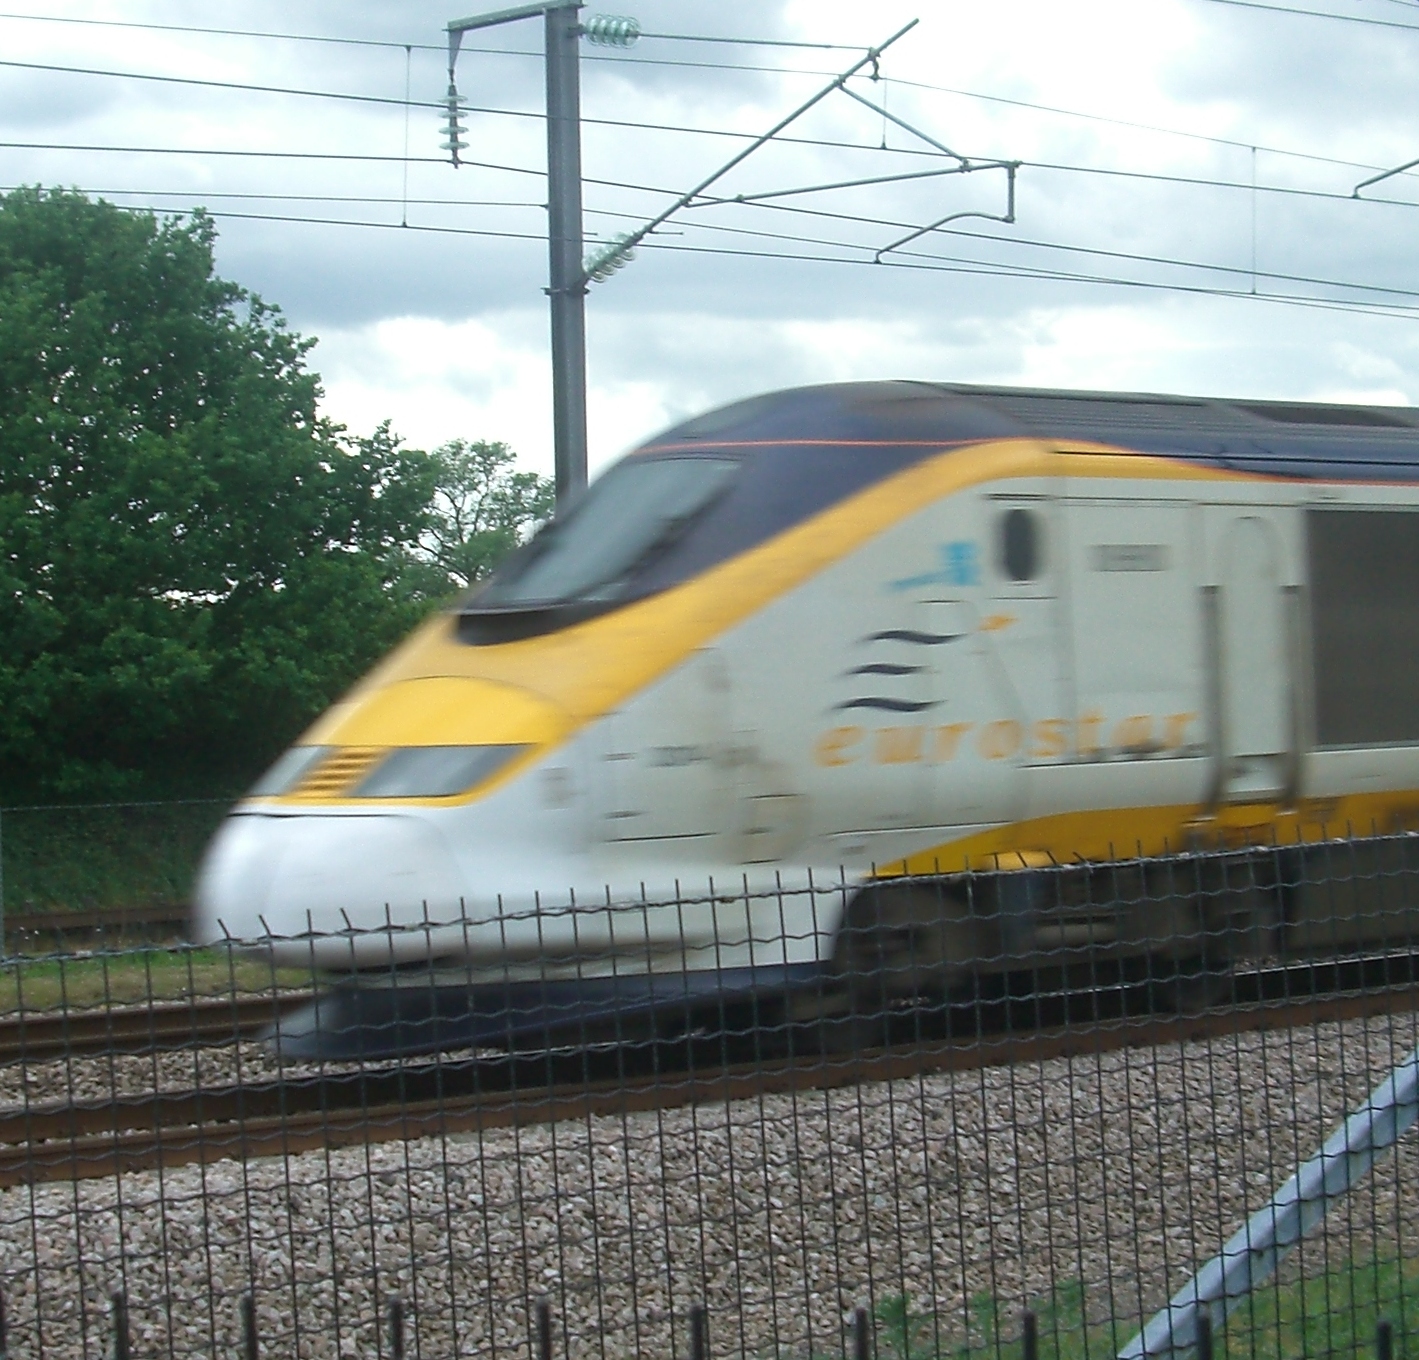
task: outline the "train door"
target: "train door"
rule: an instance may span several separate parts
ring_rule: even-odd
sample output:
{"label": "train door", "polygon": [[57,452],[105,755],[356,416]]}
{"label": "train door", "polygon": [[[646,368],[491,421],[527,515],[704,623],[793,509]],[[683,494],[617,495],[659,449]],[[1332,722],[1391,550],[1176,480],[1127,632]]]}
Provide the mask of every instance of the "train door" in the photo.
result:
{"label": "train door", "polygon": [[1222,802],[1270,801],[1283,797],[1292,781],[1296,745],[1292,698],[1293,672],[1288,634],[1294,590],[1288,590],[1281,512],[1263,508],[1209,507],[1206,513],[1212,583],[1207,587],[1212,678],[1212,726],[1217,762],[1217,797]]}
{"label": "train door", "polygon": [[1189,788],[1179,769],[1158,762],[1201,754],[1206,737],[1203,700],[1205,689],[1192,546],[1193,508],[1177,503],[1092,499],[1072,502],[1068,513],[1069,582],[1074,692],[1070,754],[1075,762],[1099,764],[1099,773],[1089,786],[1102,807],[1126,800],[1189,801],[1203,792]]}
{"label": "train door", "polygon": [[[1304,510],[1313,686],[1313,745],[1307,754],[1307,783],[1330,798],[1359,795],[1361,813],[1352,824],[1354,833],[1413,831],[1418,813],[1410,794],[1365,805],[1378,789],[1413,790],[1419,782],[1419,508],[1398,503],[1393,487],[1370,491],[1378,503],[1365,504],[1354,490],[1346,493],[1351,503],[1313,504]],[[1412,950],[1419,939],[1419,894],[1414,893],[1413,854],[1406,837],[1386,836],[1368,843],[1322,844],[1292,852],[1292,881],[1284,939],[1288,951],[1323,951],[1393,940]],[[1332,822],[1330,836],[1347,829]]]}
{"label": "train door", "polygon": [[731,796],[725,771],[730,683],[721,656],[709,649],[700,651],[667,676],[635,697],[626,710],[611,715],[597,724],[591,752],[591,788],[596,840],[616,842],[674,839],[704,841],[723,829]]}
{"label": "train door", "polygon": [[992,495],[982,505],[990,547],[986,573],[987,596],[981,623],[982,635],[1001,671],[1003,700],[1011,705],[1021,726],[1020,760],[1027,766],[1058,757],[1065,751],[1065,726],[1061,720],[1068,711],[1070,692],[1064,643],[1061,579],[1065,562],[1063,526],[1058,502],[1053,496]]}
{"label": "train door", "polygon": [[1031,486],[982,496],[974,506],[977,566],[971,591],[935,592],[921,603],[928,633],[953,640],[934,651],[929,679],[934,708],[931,800],[938,822],[951,825],[981,825],[1016,820],[1025,812],[1029,766],[1048,754],[1062,751],[1060,723],[1067,679],[1062,668],[1058,578],[1061,560],[1057,502],[1044,489]]}

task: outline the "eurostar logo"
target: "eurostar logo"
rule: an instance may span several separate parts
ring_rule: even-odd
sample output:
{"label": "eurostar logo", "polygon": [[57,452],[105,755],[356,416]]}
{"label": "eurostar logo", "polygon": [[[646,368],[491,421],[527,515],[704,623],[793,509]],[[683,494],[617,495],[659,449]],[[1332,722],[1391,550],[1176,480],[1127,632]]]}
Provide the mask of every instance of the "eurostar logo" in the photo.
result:
{"label": "eurostar logo", "polygon": [[934,585],[941,585],[958,587],[979,585],[981,578],[978,545],[969,539],[939,544],[937,548],[940,564],[936,570],[888,582],[887,589],[896,592],[911,590]]}
{"label": "eurostar logo", "polygon": [[1013,719],[872,727],[857,725],[836,726],[819,733],[814,743],[814,759],[819,766],[838,767],[862,762],[881,765],[944,764],[972,754],[986,760],[1025,758],[1035,762],[1065,759],[1135,759],[1181,752],[1191,745],[1191,730],[1199,715],[1191,712],[1169,714],[1159,718],[1146,714],[1130,715],[1111,721],[1101,712],[1090,711],[1074,719],[1046,718],[1027,725]]}

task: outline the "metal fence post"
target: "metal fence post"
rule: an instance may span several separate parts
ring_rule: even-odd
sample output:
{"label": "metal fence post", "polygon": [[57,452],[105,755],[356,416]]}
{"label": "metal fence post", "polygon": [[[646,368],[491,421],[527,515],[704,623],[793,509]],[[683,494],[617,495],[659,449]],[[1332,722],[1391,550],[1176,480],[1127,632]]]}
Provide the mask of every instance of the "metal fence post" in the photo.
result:
{"label": "metal fence post", "polygon": [[854,1312],[854,1360],[871,1360],[871,1332],[869,1312],[865,1306],[858,1306]]}
{"label": "metal fence post", "polygon": [[545,1298],[539,1298],[534,1305],[534,1323],[537,1360],[551,1360],[552,1348],[550,1305]]}
{"label": "metal fence post", "polygon": [[[1393,1332],[1391,1323],[1386,1320],[1380,1320],[1377,1325],[1376,1332],[1376,1360],[1392,1360],[1393,1354]],[[4,1357],[0,1356],[0,1360]]]}
{"label": "metal fence post", "polygon": [[119,1290],[111,1294],[112,1321],[113,1360],[130,1360],[131,1353],[128,1309],[125,1292]]}
{"label": "metal fence post", "polygon": [[391,1294],[387,1300],[387,1324],[390,1360],[404,1360],[405,1352],[405,1316],[402,1298],[399,1294]]}
{"label": "metal fence post", "polygon": [[1026,1310],[1023,1316],[1022,1339],[1022,1360],[1038,1360],[1038,1330],[1037,1317],[1033,1310]]}
{"label": "metal fence post", "polygon": [[1212,1327],[1210,1316],[1204,1312],[1199,1316],[1197,1326],[1196,1351],[1196,1360],[1213,1360],[1213,1350]]}
{"label": "metal fence post", "polygon": [[701,1303],[691,1306],[690,1315],[691,1346],[690,1351],[691,1360],[708,1360],[708,1340],[707,1307]]}
{"label": "metal fence post", "polygon": [[[253,1292],[246,1292],[241,1296],[239,1306],[242,1337],[242,1352],[243,1360],[258,1360],[259,1348],[257,1330],[257,1319]],[[4,1356],[0,1356],[0,1360],[4,1360]]]}

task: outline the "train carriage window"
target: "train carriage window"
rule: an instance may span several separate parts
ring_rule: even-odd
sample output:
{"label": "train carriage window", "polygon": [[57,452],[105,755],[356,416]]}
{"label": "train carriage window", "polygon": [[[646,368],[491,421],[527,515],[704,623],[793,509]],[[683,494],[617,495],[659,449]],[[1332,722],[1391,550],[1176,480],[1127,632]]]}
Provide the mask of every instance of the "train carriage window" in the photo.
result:
{"label": "train carriage window", "polygon": [[1017,508],[1007,511],[1000,519],[999,563],[1002,574],[1015,582],[1034,580],[1040,573],[1042,565],[1042,536],[1039,514],[1026,509]]}
{"label": "train carriage window", "polygon": [[693,457],[629,458],[596,480],[566,514],[552,521],[473,598],[476,608],[531,607],[568,602],[595,602],[615,599],[624,579],[674,542],[726,489],[739,463],[733,458]]}
{"label": "train carriage window", "polygon": [[1382,510],[1316,508],[1307,512],[1307,525],[1315,658],[1316,737],[1321,746],[1347,746],[1419,742],[1419,512]]}

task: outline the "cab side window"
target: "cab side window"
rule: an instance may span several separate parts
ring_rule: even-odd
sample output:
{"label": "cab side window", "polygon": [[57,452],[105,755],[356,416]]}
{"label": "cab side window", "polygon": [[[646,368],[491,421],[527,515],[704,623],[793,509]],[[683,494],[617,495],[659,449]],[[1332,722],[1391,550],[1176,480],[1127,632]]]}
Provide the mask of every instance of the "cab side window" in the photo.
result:
{"label": "cab side window", "polygon": [[997,561],[1001,574],[1009,580],[1017,582],[1031,581],[1039,576],[1043,568],[1044,545],[1041,518],[1037,512],[1022,508],[1013,508],[1002,515],[999,521]]}

